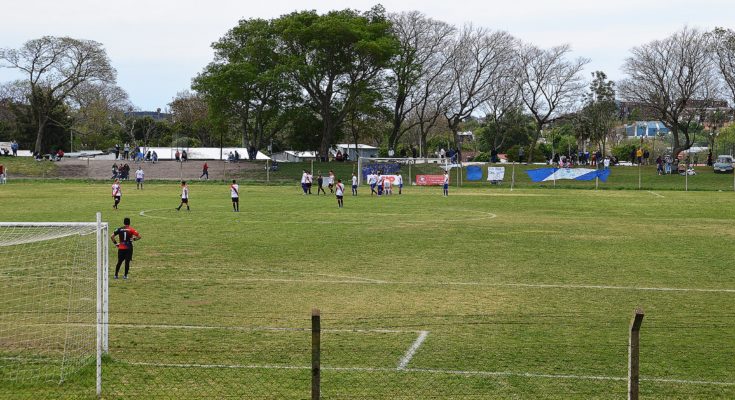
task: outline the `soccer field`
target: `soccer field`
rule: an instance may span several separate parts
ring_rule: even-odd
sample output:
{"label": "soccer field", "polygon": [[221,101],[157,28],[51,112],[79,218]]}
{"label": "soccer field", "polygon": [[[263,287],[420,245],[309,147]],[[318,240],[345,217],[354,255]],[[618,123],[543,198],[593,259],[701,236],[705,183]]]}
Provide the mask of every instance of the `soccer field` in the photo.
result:
{"label": "soccer field", "polygon": [[[735,274],[732,245],[735,234],[732,192],[612,191],[549,189],[450,189],[450,197],[442,197],[440,188],[407,188],[402,196],[372,198],[363,186],[358,197],[345,196],[345,207],[339,210],[333,197],[301,196],[299,186],[241,186],[241,213],[232,212],[227,184],[191,182],[191,212],[176,211],[180,191],[175,183],[147,184],[143,192],[126,182],[119,211],[112,211],[109,184],[28,181],[0,187],[0,221],[92,221],[97,210],[114,230],[127,215],[143,238],[137,243],[129,281],[110,280],[110,353],[103,366],[103,398],[250,398],[301,399],[310,398],[311,308],[321,309],[322,397],[326,399],[476,399],[539,398],[620,399],[626,396],[628,330],[634,308],[646,311],[641,331],[641,399],[735,399]],[[63,383],[17,383],[0,380],[0,398],[94,398],[93,366]],[[110,253],[112,270],[117,255]]]}

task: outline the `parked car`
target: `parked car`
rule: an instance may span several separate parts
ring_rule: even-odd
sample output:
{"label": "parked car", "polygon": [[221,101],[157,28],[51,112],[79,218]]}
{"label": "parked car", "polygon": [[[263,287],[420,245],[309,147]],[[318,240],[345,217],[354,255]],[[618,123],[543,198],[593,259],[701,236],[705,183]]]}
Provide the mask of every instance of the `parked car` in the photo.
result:
{"label": "parked car", "polygon": [[714,173],[733,173],[733,157],[729,155],[719,155],[716,161],[713,166]]}

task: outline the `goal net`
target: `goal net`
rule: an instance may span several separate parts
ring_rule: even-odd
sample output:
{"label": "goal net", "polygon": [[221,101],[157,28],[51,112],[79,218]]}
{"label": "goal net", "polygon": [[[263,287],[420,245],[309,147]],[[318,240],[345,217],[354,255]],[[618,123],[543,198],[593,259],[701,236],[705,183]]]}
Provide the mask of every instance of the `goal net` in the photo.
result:
{"label": "goal net", "polygon": [[443,174],[445,170],[452,171],[461,165],[451,163],[448,158],[371,158],[361,157],[358,161],[358,181],[360,185],[366,184],[368,175],[380,173],[385,176],[394,176],[400,174],[403,178],[404,186],[408,186],[416,184],[417,176],[438,176]]}
{"label": "goal net", "polygon": [[0,222],[0,382],[11,383],[62,382],[82,369],[96,365],[99,392],[101,369],[101,353],[107,350],[107,272],[108,262],[106,237],[108,229],[98,214],[96,223],[26,223]]}

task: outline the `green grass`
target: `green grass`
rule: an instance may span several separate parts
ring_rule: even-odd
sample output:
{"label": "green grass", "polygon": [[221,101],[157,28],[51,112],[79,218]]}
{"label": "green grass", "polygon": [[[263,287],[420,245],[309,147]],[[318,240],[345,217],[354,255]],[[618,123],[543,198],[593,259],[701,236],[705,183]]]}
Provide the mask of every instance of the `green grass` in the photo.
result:
{"label": "green grass", "polygon": [[[675,191],[679,176],[647,178],[667,182],[646,191],[542,189],[495,187],[453,189],[444,199],[437,188],[408,187],[403,196],[371,198],[363,187],[358,198],[347,196],[341,211],[332,197],[301,196],[299,186],[242,186],[241,213],[231,212],[228,185],[192,183],[192,212],[176,212],[179,191],[176,184],[148,184],[144,192],[127,183],[120,212],[112,212],[108,183],[25,181],[0,186],[0,221],[90,221],[98,209],[113,228],[129,215],[140,234],[130,281],[110,281],[110,356],[105,363],[104,398],[309,398],[310,311],[313,306],[322,310],[322,393],[328,399],[361,398],[400,399],[448,398],[617,399],[626,395],[628,324],[637,305],[645,310],[641,348],[642,399],[735,398],[735,312],[735,274],[731,248],[735,230],[732,193],[712,191],[733,177],[701,174],[690,179],[709,179],[707,191]],[[91,367],[63,384],[11,385],[0,380],[0,398],[52,398],[95,397]],[[404,371],[395,368],[420,331],[430,332]],[[614,169],[612,173],[627,185],[637,182],[637,169]]]}

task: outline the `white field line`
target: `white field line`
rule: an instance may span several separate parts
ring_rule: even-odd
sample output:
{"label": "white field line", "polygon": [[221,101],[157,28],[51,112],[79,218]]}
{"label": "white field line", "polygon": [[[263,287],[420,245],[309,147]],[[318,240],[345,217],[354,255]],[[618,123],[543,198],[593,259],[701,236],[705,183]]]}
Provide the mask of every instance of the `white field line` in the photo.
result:
{"label": "white field line", "polygon": [[648,193],[652,194],[660,198],[664,198],[664,196],[652,191],[648,191]]}
{"label": "white field line", "polygon": [[421,331],[416,339],[399,362],[397,369],[401,370],[405,369],[415,354],[418,349],[426,339],[429,333],[428,331]]}
{"label": "white field line", "polygon": [[[177,329],[184,330],[222,330],[252,332],[310,332],[311,328],[266,327],[252,327],[230,326],[208,325],[185,325],[163,324],[139,324],[111,323],[107,325],[113,328],[150,329],[169,329],[173,330]],[[375,333],[398,334],[406,334],[411,333],[416,334],[420,334],[425,331],[415,330],[377,329],[321,329],[321,332],[332,333]],[[88,327],[93,327],[97,324],[81,323],[50,323],[28,324],[23,326],[29,327],[32,326],[65,326]]]}
{"label": "white field line", "polygon": [[[441,282],[425,281],[388,281],[368,280],[361,278],[346,280],[311,280],[287,278],[238,278],[216,279],[186,278],[166,278],[165,281],[198,282],[219,282],[223,283],[254,282],[296,283],[313,284],[353,284],[376,285],[397,285],[420,286],[470,286],[493,287],[514,287],[548,289],[583,289],[606,290],[639,291],[684,292],[725,293],[735,293],[735,289],[725,288],[685,288],[663,287],[643,287],[604,285],[566,284],[537,284],[515,283],[470,282],[452,281]],[[148,282],[156,282],[162,279],[139,278],[134,280]]]}
{"label": "white field line", "polygon": [[[335,371],[373,372],[414,373],[424,373],[469,376],[500,377],[512,377],[579,380],[616,381],[626,381],[628,377],[562,374],[553,374],[522,372],[498,371],[472,371],[411,368],[398,369],[392,368],[348,367],[332,367],[322,366],[320,370]],[[191,368],[214,369],[263,369],[286,370],[311,370],[310,366],[278,365],[256,365],[234,364],[200,364],[136,362],[121,361],[128,365],[168,368]],[[676,379],[649,377],[640,377],[641,381],[690,385],[735,386],[735,382]]]}

